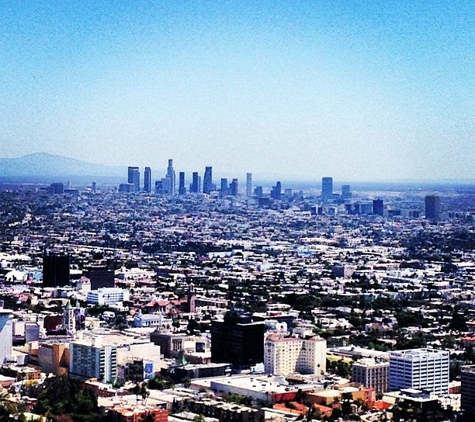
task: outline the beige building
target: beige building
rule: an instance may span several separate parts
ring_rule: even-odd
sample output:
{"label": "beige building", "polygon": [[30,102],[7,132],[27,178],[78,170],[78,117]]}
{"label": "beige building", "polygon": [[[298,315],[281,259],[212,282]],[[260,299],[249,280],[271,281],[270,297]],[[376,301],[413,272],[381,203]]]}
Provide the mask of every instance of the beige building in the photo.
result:
{"label": "beige building", "polygon": [[284,337],[278,334],[271,334],[266,338],[264,346],[264,363],[266,374],[287,375],[296,372],[303,374],[312,374],[323,375],[326,371],[326,340],[319,337],[313,337],[309,339],[305,339],[296,337]]}
{"label": "beige building", "polygon": [[383,393],[388,391],[389,369],[389,362],[377,362],[373,359],[369,358],[363,358],[353,364],[352,371],[352,382],[360,383],[367,387],[374,388],[378,394]]}

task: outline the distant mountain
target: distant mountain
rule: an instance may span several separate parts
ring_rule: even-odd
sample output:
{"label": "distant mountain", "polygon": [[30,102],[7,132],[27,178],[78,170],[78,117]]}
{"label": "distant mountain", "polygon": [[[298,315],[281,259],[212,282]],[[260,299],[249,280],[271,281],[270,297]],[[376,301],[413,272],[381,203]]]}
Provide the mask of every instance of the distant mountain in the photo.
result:
{"label": "distant mountain", "polygon": [[82,180],[95,178],[120,179],[126,181],[127,177],[127,167],[109,166],[85,162],[71,158],[44,153],[35,153],[17,158],[0,158],[0,178],[3,180],[43,181],[47,179],[51,180],[55,178],[63,180],[64,179]]}

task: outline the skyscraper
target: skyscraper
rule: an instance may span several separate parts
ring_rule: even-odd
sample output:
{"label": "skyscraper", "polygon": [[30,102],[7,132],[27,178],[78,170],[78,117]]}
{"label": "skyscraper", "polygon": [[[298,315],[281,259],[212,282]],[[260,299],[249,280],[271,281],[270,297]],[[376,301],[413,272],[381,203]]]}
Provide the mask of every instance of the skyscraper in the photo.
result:
{"label": "skyscraper", "polygon": [[374,200],[373,201],[373,214],[383,216],[384,214],[384,203],[382,199],[376,199]]}
{"label": "skyscraper", "polygon": [[351,186],[349,185],[342,185],[342,190],[341,199],[344,200],[350,199],[352,196],[351,190]]}
{"label": "skyscraper", "polygon": [[246,176],[246,197],[250,198],[252,195],[252,173],[247,173]]}
{"label": "skyscraper", "polygon": [[43,255],[43,287],[55,287],[69,285],[70,279],[70,259],[69,255],[60,254],[45,252]]}
{"label": "skyscraper", "polygon": [[212,167],[210,166],[206,166],[203,181],[203,193],[210,194],[214,189],[213,183],[212,180]]}
{"label": "skyscraper", "polygon": [[411,389],[426,390],[438,394],[448,394],[449,388],[449,351],[430,349],[413,349],[411,350],[394,351],[390,353],[389,376],[389,391],[394,391],[404,389]]}
{"label": "skyscraper", "polygon": [[151,168],[149,167],[145,167],[144,174],[144,192],[149,193],[151,193],[152,189],[151,172]]}
{"label": "skyscraper", "polygon": [[135,192],[140,192],[140,176],[139,167],[128,167],[128,183],[134,185]]}
{"label": "skyscraper", "polygon": [[333,197],[333,181],[332,177],[323,177],[322,180],[322,202],[326,202]]}
{"label": "skyscraper", "polygon": [[175,195],[176,191],[176,177],[175,172],[173,168],[173,159],[169,159],[168,161],[168,165],[166,177],[170,180],[170,191],[169,189],[170,195]]}
{"label": "skyscraper", "polygon": [[220,187],[220,197],[224,197],[228,195],[228,182],[227,178],[221,178]]}
{"label": "skyscraper", "polygon": [[270,195],[271,197],[272,198],[276,200],[281,200],[282,196],[282,192],[281,183],[279,180],[274,187],[272,187]]}
{"label": "skyscraper", "polygon": [[185,172],[180,172],[179,175],[179,185],[178,194],[180,195],[184,195],[186,194],[185,179]]}
{"label": "skyscraper", "polygon": [[193,193],[199,193],[201,190],[201,186],[200,177],[198,173],[199,172],[193,172],[192,177],[192,183],[190,186],[190,192]]}
{"label": "skyscraper", "polygon": [[238,179],[234,178],[231,183],[230,186],[230,195],[235,196],[239,195],[238,194]]}
{"label": "skyscraper", "polygon": [[427,195],[425,198],[425,217],[426,219],[437,220],[440,218],[440,197],[436,195]]}

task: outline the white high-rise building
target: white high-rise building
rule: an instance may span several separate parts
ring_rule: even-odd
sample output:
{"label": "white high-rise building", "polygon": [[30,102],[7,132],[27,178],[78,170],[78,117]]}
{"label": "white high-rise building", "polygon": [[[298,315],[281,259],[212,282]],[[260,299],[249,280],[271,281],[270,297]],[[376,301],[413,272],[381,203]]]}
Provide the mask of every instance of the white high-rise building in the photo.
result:
{"label": "white high-rise building", "polygon": [[13,326],[12,319],[12,311],[2,308],[0,311],[0,365],[4,363],[8,360],[12,358]]}
{"label": "white high-rise building", "polygon": [[394,391],[404,389],[413,389],[424,390],[439,394],[448,394],[449,388],[449,375],[450,357],[448,351],[429,349],[411,349],[413,350],[394,351],[390,353],[389,380],[389,391]]}
{"label": "white high-rise building", "polygon": [[117,376],[117,346],[108,344],[102,344],[102,339],[99,337],[92,339],[77,340],[70,343],[70,377],[77,379],[81,379],[96,378],[105,382],[111,382],[115,380]]}
{"label": "white high-rise building", "polygon": [[296,372],[303,374],[315,374],[320,375],[326,372],[326,340],[319,337],[313,337],[309,339],[304,339],[296,337],[284,337],[278,334],[271,334],[266,338],[264,346],[264,363],[266,374],[287,375]]}

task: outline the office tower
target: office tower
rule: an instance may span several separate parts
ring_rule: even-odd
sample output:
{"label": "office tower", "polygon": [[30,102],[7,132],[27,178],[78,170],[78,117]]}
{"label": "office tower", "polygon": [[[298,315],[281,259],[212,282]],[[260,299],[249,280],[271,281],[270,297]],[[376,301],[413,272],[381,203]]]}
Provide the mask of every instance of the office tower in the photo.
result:
{"label": "office tower", "polygon": [[425,198],[425,217],[426,219],[437,220],[440,218],[440,197],[436,195],[427,195]]}
{"label": "office tower", "polygon": [[394,391],[404,389],[411,389],[426,390],[438,394],[448,394],[449,388],[449,352],[440,350],[428,349],[414,349],[412,350],[394,351],[390,353],[389,374],[389,391]]}
{"label": "office tower", "polygon": [[134,191],[136,192],[140,192],[140,176],[139,167],[128,167],[128,183],[134,185]]}
{"label": "office tower", "polygon": [[353,363],[352,370],[352,381],[358,383],[362,384],[366,387],[375,388],[376,393],[380,394],[388,391],[389,369],[389,362],[377,362],[371,358],[365,358]]}
{"label": "office tower", "polygon": [[68,333],[73,333],[77,330],[76,329],[75,310],[74,309],[71,305],[70,301],[69,300],[63,312],[62,324],[62,328]]}
{"label": "office tower", "polygon": [[234,178],[231,183],[229,188],[230,190],[230,195],[235,196],[239,195],[238,194],[238,179]]}
{"label": "office tower", "polygon": [[170,195],[175,195],[176,191],[176,177],[175,172],[173,168],[173,161],[174,160],[170,159],[168,161],[168,165],[167,172],[166,176],[169,180],[170,185],[169,192]]}
{"label": "office tower", "polygon": [[351,198],[352,196],[351,189],[350,185],[342,185],[342,190],[341,199],[343,200],[347,200]]}
{"label": "office tower", "polygon": [[43,287],[56,287],[69,285],[70,281],[70,259],[69,255],[53,253],[54,252],[45,252],[43,255]]}
{"label": "office tower", "polygon": [[281,183],[279,180],[274,187],[272,187],[270,195],[271,197],[272,198],[276,200],[281,200],[282,196],[282,192]]}
{"label": "office tower", "polygon": [[63,183],[59,183],[52,183],[48,189],[48,193],[51,194],[63,194],[64,192],[64,187]]}
{"label": "office tower", "polygon": [[2,365],[12,358],[13,329],[12,322],[12,312],[6,309],[0,308],[0,364]]}
{"label": "office tower", "polygon": [[144,192],[149,193],[153,192],[152,191],[152,185],[151,172],[151,168],[149,167],[145,167],[144,174]]}
{"label": "office tower", "polygon": [[332,177],[323,177],[322,180],[322,200],[323,202],[327,202],[328,200],[332,199],[333,195],[333,181]]}
{"label": "office tower", "polygon": [[247,173],[246,176],[246,197],[248,197],[248,198],[252,196],[252,173]]}
{"label": "office tower", "polygon": [[221,178],[220,185],[220,196],[221,198],[227,196],[228,194],[228,182],[227,178]]}
{"label": "office tower", "polygon": [[211,328],[211,360],[215,363],[231,363],[235,369],[243,368],[248,368],[253,365],[263,362],[264,354],[264,335],[265,327],[263,322],[253,322],[251,316],[234,310],[226,313],[223,321],[213,321]]}
{"label": "office tower", "polygon": [[382,199],[375,199],[374,201],[373,199],[372,212],[373,214],[383,216],[384,214],[384,203]]}
{"label": "office tower", "polygon": [[472,416],[475,415],[475,365],[468,366],[462,366],[461,371],[461,407],[467,414]]}
{"label": "office tower", "polygon": [[326,372],[326,340],[319,337],[314,337],[309,339],[305,339],[293,337],[284,337],[278,334],[271,334],[265,339],[264,350],[264,360],[265,372],[268,374],[283,375],[285,376],[295,372],[303,374],[315,374],[319,376]]}
{"label": "office tower", "polygon": [[155,182],[155,192],[156,194],[165,195],[171,195],[172,185],[171,180],[167,177],[166,177]]}
{"label": "office tower", "polygon": [[185,179],[185,172],[179,172],[179,185],[178,194],[180,195],[184,195],[186,194]]}
{"label": "office tower", "polygon": [[115,287],[115,273],[113,269],[110,269],[104,266],[90,266],[84,274],[90,281],[91,290],[96,290],[102,288],[111,288]]}
{"label": "office tower", "polygon": [[206,166],[203,181],[203,193],[210,194],[210,192],[215,189],[213,189],[212,174],[212,167],[210,166]]}
{"label": "office tower", "polygon": [[200,182],[200,178],[198,172],[193,172],[192,175],[192,183],[190,186],[190,192],[193,193],[198,193],[201,191]]}
{"label": "office tower", "polygon": [[254,190],[254,195],[259,198],[261,198],[263,195],[263,187],[261,186],[257,186]]}
{"label": "office tower", "polygon": [[70,377],[74,379],[85,380],[91,378],[96,378],[101,381],[106,382],[112,382],[116,380],[117,374],[117,346],[113,345],[102,345],[102,338],[99,336],[91,339],[76,340],[70,343]]}
{"label": "office tower", "polygon": [[97,182],[95,181],[93,181],[91,187],[92,192],[96,192],[97,190]]}

